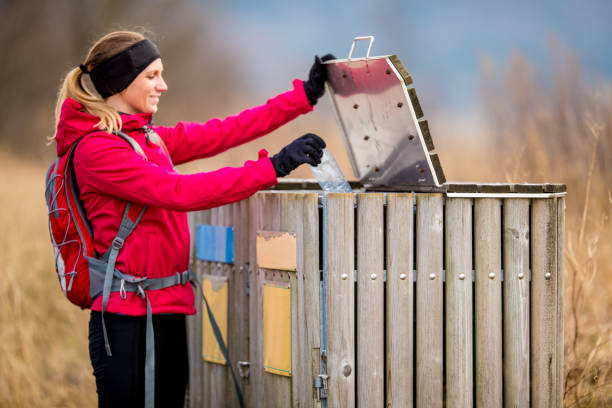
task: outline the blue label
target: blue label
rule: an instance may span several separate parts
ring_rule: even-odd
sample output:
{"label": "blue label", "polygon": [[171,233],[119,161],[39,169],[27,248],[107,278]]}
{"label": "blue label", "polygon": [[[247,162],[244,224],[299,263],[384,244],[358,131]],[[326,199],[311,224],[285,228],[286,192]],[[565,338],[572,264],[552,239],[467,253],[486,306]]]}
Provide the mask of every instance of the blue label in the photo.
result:
{"label": "blue label", "polygon": [[196,249],[196,255],[199,260],[228,263],[234,263],[234,232],[232,227],[224,227],[212,225],[206,225],[200,224],[197,226]]}

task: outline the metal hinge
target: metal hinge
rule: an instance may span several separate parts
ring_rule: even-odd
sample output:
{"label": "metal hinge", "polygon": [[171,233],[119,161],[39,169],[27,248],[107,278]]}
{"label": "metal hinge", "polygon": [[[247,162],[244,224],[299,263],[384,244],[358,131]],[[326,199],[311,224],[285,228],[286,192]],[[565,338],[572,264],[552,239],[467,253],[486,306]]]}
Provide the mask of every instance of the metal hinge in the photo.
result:
{"label": "metal hinge", "polygon": [[245,379],[249,377],[249,372],[250,362],[246,361],[237,361],[237,365],[239,374],[241,378]]}
{"label": "metal hinge", "polygon": [[314,386],[318,391],[317,396],[319,401],[323,399],[327,399],[328,395],[328,379],[330,377],[326,374],[320,374],[316,377]]}

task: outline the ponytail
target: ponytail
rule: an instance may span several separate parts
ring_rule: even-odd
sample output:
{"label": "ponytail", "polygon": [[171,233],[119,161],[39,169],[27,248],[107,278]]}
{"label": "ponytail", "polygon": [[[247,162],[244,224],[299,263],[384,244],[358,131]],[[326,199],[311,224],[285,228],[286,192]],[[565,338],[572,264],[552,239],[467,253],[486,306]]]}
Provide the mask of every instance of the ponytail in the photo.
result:
{"label": "ponytail", "polygon": [[[82,104],[86,112],[99,117],[100,121],[95,126],[110,133],[120,130],[122,125],[121,118],[117,110],[107,103],[88,88],[83,82],[83,71],[77,67],[68,72],[59,91],[55,109],[55,115],[56,127],[60,120],[60,116],[63,103],[66,98],[70,98]],[[53,140],[55,136],[49,138]]]}

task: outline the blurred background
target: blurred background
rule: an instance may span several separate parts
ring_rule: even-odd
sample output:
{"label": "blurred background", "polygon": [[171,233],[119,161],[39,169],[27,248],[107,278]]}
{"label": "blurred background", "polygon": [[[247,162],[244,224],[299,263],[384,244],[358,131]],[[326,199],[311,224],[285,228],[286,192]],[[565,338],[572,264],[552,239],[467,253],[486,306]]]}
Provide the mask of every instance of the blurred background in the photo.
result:
{"label": "blurred background", "polygon": [[[482,0],[458,2],[372,1],[361,0],[290,2],[285,1],[105,0],[0,1],[0,163],[0,231],[0,406],[94,406],[97,400],[87,349],[87,312],[78,310],[62,297],[54,276],[52,252],[48,237],[43,190],[44,173],[55,154],[55,145],[47,146],[46,138],[54,133],[54,109],[57,90],[66,72],[83,61],[89,48],[102,34],[119,29],[144,30],[158,45],[163,57],[169,91],[162,97],[155,123],[169,125],[181,120],[199,121],[231,115],[290,88],[293,78],[306,78],[315,54],[331,53],[345,59],[354,36],[375,35],[372,55],[397,54],[412,76],[448,181],[544,182],[565,183],[568,187],[565,309],[565,402],[567,406],[612,406],[612,260],[612,231],[608,217],[612,206],[612,50],[611,33],[612,3],[603,0],[494,3]],[[256,157],[256,151],[264,146],[273,154],[294,138],[309,131],[322,135],[350,179],[352,173],[328,98],[323,97],[312,114],[301,117],[268,136],[214,158],[182,166],[184,172],[203,171],[229,165],[236,166]],[[291,176],[312,178],[308,168],[300,168]],[[366,43],[357,46],[355,55],[365,55]]]}

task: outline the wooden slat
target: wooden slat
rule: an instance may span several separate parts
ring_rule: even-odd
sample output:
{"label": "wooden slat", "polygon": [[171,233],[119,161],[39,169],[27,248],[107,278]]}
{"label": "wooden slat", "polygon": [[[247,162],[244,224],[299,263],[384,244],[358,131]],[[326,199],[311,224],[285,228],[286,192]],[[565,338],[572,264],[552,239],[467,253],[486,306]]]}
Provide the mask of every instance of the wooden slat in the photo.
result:
{"label": "wooden slat", "polygon": [[305,398],[303,407],[320,407],[320,401],[317,400],[314,388],[314,382],[320,371],[319,362],[320,344],[319,307],[320,285],[319,246],[319,227],[318,194],[314,193],[301,194],[302,208],[302,218],[296,230],[298,237],[298,272],[297,279],[303,282],[299,287],[304,289],[298,294],[300,314],[304,316],[299,336],[305,338],[305,344],[299,346],[304,348],[303,352],[306,378],[303,387]]}
{"label": "wooden slat", "polygon": [[[196,290],[195,302],[198,313],[195,328],[195,341],[196,349],[198,353],[194,363],[195,365],[195,380],[197,385],[196,392],[194,396],[194,407],[201,407],[205,406],[205,397],[208,387],[207,379],[205,376],[205,364],[201,354],[202,346],[202,301],[201,290]],[[209,262],[201,261],[197,261],[196,273],[201,281],[203,275],[211,273]],[[211,223],[211,212],[209,210],[201,212],[200,222],[205,223]]]}
{"label": "wooden slat", "polygon": [[442,407],[443,389],[443,322],[443,285],[442,278],[443,256],[443,203],[441,194],[417,194],[417,243],[416,326],[416,401],[418,407]]}
{"label": "wooden slat", "polygon": [[[250,266],[249,281],[249,286],[250,290],[249,295],[249,356],[250,366],[249,385],[248,406],[254,408],[262,406],[262,397],[263,379],[262,374],[263,368],[262,364],[263,358],[262,351],[263,343],[259,341],[261,333],[259,329],[262,325],[263,319],[261,298],[262,300],[262,288],[261,284],[260,271],[256,266],[256,250],[255,245],[249,245],[249,262]],[[249,238],[250,242],[255,242],[256,236],[256,231],[262,229],[263,208],[265,199],[263,193],[258,193],[249,199]]]}
{"label": "wooden slat", "polygon": [[564,288],[565,266],[564,258],[565,242],[565,198],[558,198],[557,209],[557,326],[556,349],[557,368],[556,377],[556,407],[562,407],[564,402],[563,398],[564,394],[564,301]]}
{"label": "wooden slat", "polygon": [[302,243],[303,206],[302,197],[299,193],[286,193],[285,211],[286,219],[281,225],[282,229],[295,237],[295,246],[290,250],[293,250],[294,263],[292,271],[286,274],[290,277],[292,293],[291,305],[292,313],[292,325],[291,329],[292,343],[291,347],[292,359],[291,398],[286,405],[296,406],[306,406],[310,401],[309,387],[310,377],[308,370],[310,366],[310,353],[306,350],[305,319],[303,304],[303,271],[298,269],[298,248]]}
{"label": "wooden slat", "polygon": [[330,193],[327,198],[327,225],[325,226],[327,235],[327,262],[328,284],[327,296],[328,312],[328,358],[329,390],[328,407],[333,408],[355,407],[355,366],[354,355],[355,351],[354,326],[354,215],[353,193]]}
{"label": "wooden slat", "polygon": [[414,398],[413,387],[413,339],[414,333],[413,326],[414,302],[413,279],[413,263],[414,251],[413,194],[394,193],[387,195],[387,243],[386,322],[386,394],[387,406],[394,407],[412,407]]}
{"label": "wooden slat", "polygon": [[[208,387],[205,391],[204,397],[206,406],[211,407],[218,405],[219,401],[226,401],[227,383],[228,368],[224,365],[219,365],[214,363],[204,362],[204,377]],[[225,226],[224,215],[225,207],[218,207],[211,210],[211,225]],[[224,276],[224,270],[222,264],[215,262],[208,262],[210,266],[210,275]]]}
{"label": "wooden slat", "polygon": [[[236,336],[234,343],[236,360],[234,362],[234,369],[238,368],[237,361],[244,361],[249,362],[249,298],[247,292],[248,278],[247,267],[249,252],[249,205],[248,200],[242,200],[234,206],[233,217],[233,222],[235,234],[235,241],[234,284],[231,290],[233,309],[240,312],[240,316],[233,321],[239,321],[238,327],[234,332]],[[242,388],[245,403],[249,402],[250,382],[244,379],[240,379],[240,384]],[[235,374],[239,377],[239,371]],[[235,400],[237,403],[237,396]]]}
{"label": "wooden slat", "polygon": [[557,388],[556,380],[557,374],[556,344],[557,338],[557,297],[557,199],[534,199],[532,203],[531,247],[532,279],[531,338],[531,363],[532,381],[531,388],[532,394],[531,398],[533,407],[546,407],[557,406],[556,396]]}
{"label": "wooden slat", "polygon": [[[263,376],[263,390],[262,403],[264,407],[273,406],[286,406],[290,404],[291,398],[291,386],[292,382],[290,377],[285,377],[272,374],[263,371],[259,374]],[[262,193],[266,198],[265,205],[263,209],[263,221],[261,229],[266,230],[282,231],[287,222],[287,194],[271,193]],[[282,273],[279,271],[273,271],[271,276],[267,271],[264,275],[267,276],[266,281],[277,280],[281,282],[289,281],[288,277],[288,273]],[[263,356],[263,326],[259,328],[261,334],[257,339],[261,342],[262,358]],[[295,288],[292,287],[292,302],[294,302],[294,292]],[[263,298],[262,296],[259,300],[260,304]]]}
{"label": "wooden slat", "polygon": [[446,407],[473,407],[473,339],[472,266],[472,200],[464,198],[447,198],[445,212],[446,278],[446,302],[445,306],[446,348]]}
{"label": "wooden slat", "polygon": [[505,199],[503,212],[504,228],[504,241],[503,245],[504,261],[503,305],[504,339],[504,407],[529,407],[530,400],[529,385],[530,368],[529,363],[529,305],[530,301],[529,288],[529,199]]}
{"label": "wooden slat", "polygon": [[[246,292],[246,278],[245,265],[248,260],[248,203],[244,200],[227,206],[226,218],[227,226],[233,227],[234,237],[234,262],[230,265],[225,265],[230,282],[229,291],[229,305],[228,350],[233,367],[243,392],[243,397],[246,398],[245,386],[249,383],[240,378],[237,361],[248,361],[248,298]],[[227,406],[238,406],[238,400],[229,370],[227,370]]]}
{"label": "wooden slat", "polygon": [[357,356],[358,377],[357,382],[357,402],[358,406],[375,407],[384,405],[384,279],[383,274],[384,266],[383,193],[363,193],[357,195],[357,266],[358,270],[357,297]]}
{"label": "wooden slat", "polygon": [[501,407],[503,402],[502,377],[502,330],[501,319],[502,315],[501,292],[501,201],[497,199],[476,199],[474,210],[474,241],[475,263],[475,312],[476,376],[476,406],[486,408]]}

